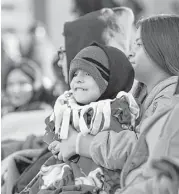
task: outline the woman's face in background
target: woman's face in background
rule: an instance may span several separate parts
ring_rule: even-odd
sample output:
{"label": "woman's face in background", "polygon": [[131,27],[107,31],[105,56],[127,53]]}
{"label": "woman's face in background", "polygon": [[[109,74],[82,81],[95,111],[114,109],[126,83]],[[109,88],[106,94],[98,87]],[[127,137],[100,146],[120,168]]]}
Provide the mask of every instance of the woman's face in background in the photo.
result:
{"label": "woman's face in background", "polygon": [[135,78],[139,81],[145,83],[146,78],[148,81],[148,77],[151,76],[151,72],[152,62],[150,58],[146,52],[142,42],[141,35],[141,29],[139,28],[136,32],[133,43],[131,51],[129,58],[130,62],[131,62],[135,72]]}
{"label": "woman's face in background", "polygon": [[11,102],[13,106],[18,107],[24,105],[30,101],[32,99],[33,95],[33,85],[32,81],[24,72],[19,69],[15,69],[10,72],[8,76],[7,81],[6,91],[10,101]]}

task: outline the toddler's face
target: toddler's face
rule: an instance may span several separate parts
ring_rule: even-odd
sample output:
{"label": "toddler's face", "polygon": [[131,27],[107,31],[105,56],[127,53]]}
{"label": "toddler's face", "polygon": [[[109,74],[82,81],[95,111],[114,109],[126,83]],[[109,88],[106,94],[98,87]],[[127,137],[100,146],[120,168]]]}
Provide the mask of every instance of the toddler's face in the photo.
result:
{"label": "toddler's face", "polygon": [[74,97],[78,103],[87,104],[91,102],[93,102],[97,100],[100,96],[101,95],[99,87],[96,82],[91,75],[84,71],[79,69],[74,74],[72,80],[70,84],[70,87],[73,93]]}

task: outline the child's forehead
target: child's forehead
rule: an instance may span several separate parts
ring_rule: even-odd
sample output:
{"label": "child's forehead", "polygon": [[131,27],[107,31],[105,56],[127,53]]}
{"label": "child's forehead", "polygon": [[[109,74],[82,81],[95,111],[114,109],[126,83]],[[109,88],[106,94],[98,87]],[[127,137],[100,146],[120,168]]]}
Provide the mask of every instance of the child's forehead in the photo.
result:
{"label": "child's forehead", "polygon": [[84,70],[79,68],[80,69],[76,69],[75,72],[76,73],[81,72],[86,73],[88,72]]}

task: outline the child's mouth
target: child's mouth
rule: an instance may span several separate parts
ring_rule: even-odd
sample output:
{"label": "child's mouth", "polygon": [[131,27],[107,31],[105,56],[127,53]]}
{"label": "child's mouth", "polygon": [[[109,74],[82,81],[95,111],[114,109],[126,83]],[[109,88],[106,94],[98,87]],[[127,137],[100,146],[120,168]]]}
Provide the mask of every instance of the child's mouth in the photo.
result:
{"label": "child's mouth", "polygon": [[81,88],[75,88],[75,91],[87,91],[87,89]]}

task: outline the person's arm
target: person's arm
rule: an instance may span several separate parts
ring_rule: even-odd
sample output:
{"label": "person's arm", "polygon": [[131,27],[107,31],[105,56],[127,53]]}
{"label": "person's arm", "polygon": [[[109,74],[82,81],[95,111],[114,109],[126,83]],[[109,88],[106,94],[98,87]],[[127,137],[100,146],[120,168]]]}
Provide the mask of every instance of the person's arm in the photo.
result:
{"label": "person's arm", "polygon": [[[110,119],[110,125],[109,130],[100,132],[94,136],[86,136],[78,135],[77,140],[77,149],[79,146],[79,154],[88,157],[92,157],[93,161],[98,164],[107,168],[112,169],[122,169],[122,168],[130,153],[137,141],[137,138],[135,132],[129,130],[128,127],[125,131],[121,123],[125,123],[127,127],[131,126],[131,123],[135,123],[138,116],[139,108],[132,96],[124,92],[120,92],[117,97],[116,100],[112,102],[111,107],[111,114]],[[135,118],[134,116],[135,113]]]}
{"label": "person's arm", "polygon": [[[125,130],[118,133],[113,131],[106,131],[100,132],[95,136],[91,137],[90,135],[85,136],[81,136],[79,139],[79,154],[83,156],[90,157],[92,158],[95,163],[109,169],[122,169],[124,164],[134,148],[138,140],[136,135],[133,131]],[[150,116],[149,120],[153,120],[153,117],[155,117],[154,113],[157,114],[164,111],[165,109],[169,110],[166,107],[168,99],[164,99],[164,101],[162,101],[162,105],[158,102],[158,107],[154,110],[153,106],[152,108],[154,112],[151,113],[152,116]],[[142,127],[142,131],[145,130]]]}
{"label": "person's arm", "polygon": [[80,155],[92,158],[95,163],[109,169],[122,169],[123,166],[128,157],[133,149],[135,144],[136,144],[137,139],[136,135],[133,131],[125,130],[118,133],[113,131],[106,131],[100,132],[95,136],[88,135],[84,136],[81,136],[79,140],[79,153]]}
{"label": "person's arm", "polygon": [[[173,136],[169,144],[164,142],[167,142],[166,139],[161,138],[161,139],[157,144],[154,150],[154,155],[156,155],[157,154],[159,159],[154,159],[151,161],[151,165],[150,172],[154,172],[153,176],[149,178],[145,177],[145,178],[140,177],[138,181],[133,181],[135,182],[115,192],[115,194],[178,194],[179,188],[179,156],[178,151],[179,145],[178,141],[179,135],[179,129],[178,131],[176,127],[176,130],[170,132],[173,133]],[[163,149],[166,150],[165,154],[160,154],[164,152],[163,151],[162,149],[158,149],[159,147],[161,148],[161,143]]]}
{"label": "person's arm", "polygon": [[[77,132],[70,124],[69,128],[68,139],[61,140],[59,143],[59,149],[61,156],[65,162],[67,160],[78,153],[79,155],[91,158],[90,151],[90,147],[91,143],[93,140],[94,136],[88,135],[84,136],[82,135],[81,134],[79,138],[79,134],[81,133]],[[80,151],[77,152],[78,148]]]}
{"label": "person's arm", "polygon": [[90,148],[93,141],[95,137],[96,136],[93,136],[89,134],[88,134],[84,136],[82,134],[78,134],[76,140],[75,144],[76,148],[75,149],[77,154],[78,154],[85,157],[92,158],[90,151]]}
{"label": "person's arm", "polygon": [[[68,140],[64,140],[62,141],[64,145],[64,150],[68,148],[64,154],[65,156],[62,158],[68,159],[73,155],[77,153],[76,151],[76,147],[77,147],[78,153],[79,155],[87,157],[92,158],[95,163],[109,169],[122,169],[124,164],[131,153],[135,146],[137,141],[137,137],[135,133],[133,131],[125,130],[118,133],[113,131],[105,131],[99,132],[96,136],[86,135],[87,136],[80,135],[80,137],[78,137],[78,133],[71,127],[70,131],[72,132],[69,136]],[[164,107],[163,105],[162,107],[158,106],[160,107],[158,111],[155,112],[160,112]]]}
{"label": "person's arm", "polygon": [[[144,166],[142,171],[139,176],[135,178],[135,181],[131,179],[131,184],[125,186],[124,188],[114,194],[161,194],[165,193],[172,194],[177,194],[179,189],[179,168],[178,170],[179,162],[179,151],[178,153],[179,145],[179,122],[178,118],[179,110],[179,104],[177,104],[171,111],[164,115],[164,125],[158,122],[158,118],[155,123],[150,130],[157,130],[162,127],[162,130],[159,137],[155,143],[152,138],[151,144],[155,145],[150,154],[150,159],[146,165]],[[158,114],[161,112],[157,110]],[[147,125],[150,126],[152,125]],[[167,157],[167,162],[166,160]],[[150,142],[149,143],[150,146]]]}
{"label": "person's arm", "polygon": [[79,133],[70,126],[68,139],[60,141],[60,150],[62,157],[64,161],[68,160],[70,157],[76,154],[90,158],[97,164],[109,169],[122,169],[123,166],[128,157],[132,151],[136,143],[137,139],[136,135],[133,131],[125,130],[118,133],[113,131],[106,131],[100,132],[95,136],[89,135],[89,134],[84,136],[82,135],[79,136]]}

